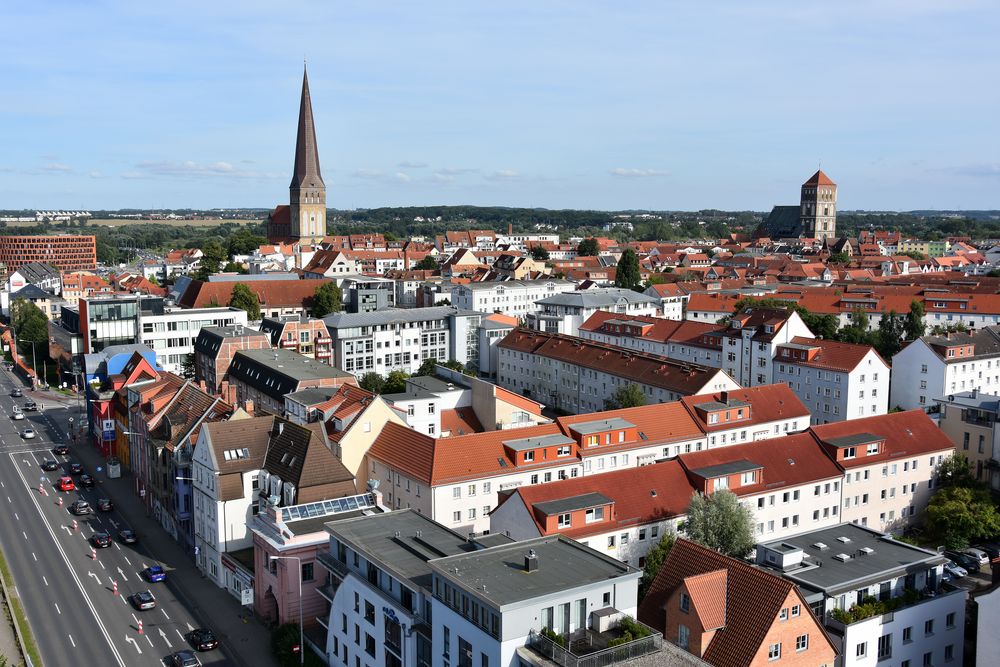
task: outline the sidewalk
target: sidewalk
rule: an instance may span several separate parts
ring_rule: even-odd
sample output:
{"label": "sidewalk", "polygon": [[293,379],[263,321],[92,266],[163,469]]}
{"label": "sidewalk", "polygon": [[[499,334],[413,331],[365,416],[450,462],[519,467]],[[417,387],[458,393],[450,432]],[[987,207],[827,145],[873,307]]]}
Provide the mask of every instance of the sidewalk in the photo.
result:
{"label": "sidewalk", "polygon": [[[201,575],[191,557],[162,528],[159,523],[146,515],[145,509],[133,492],[134,478],[125,470],[121,478],[109,479],[104,471],[96,473],[98,465],[106,470],[106,462],[92,445],[80,444],[73,449],[74,455],[95,477],[103,493],[113,500],[116,507],[131,527],[139,536],[142,545],[169,568],[168,586],[204,627],[211,628],[220,639],[223,651],[234,664],[274,667],[278,664],[271,651],[271,632],[226,591]],[[30,392],[34,399],[62,403],[69,411],[47,405],[46,415],[54,420],[64,432],[67,428],[67,417],[75,415],[75,397],[55,397],[52,392]]]}
{"label": "sidewalk", "polygon": [[[21,663],[21,655],[12,625],[12,621],[8,621],[6,617],[0,617],[0,657],[7,658],[9,665],[14,666]],[[6,607],[3,610],[6,615]]]}

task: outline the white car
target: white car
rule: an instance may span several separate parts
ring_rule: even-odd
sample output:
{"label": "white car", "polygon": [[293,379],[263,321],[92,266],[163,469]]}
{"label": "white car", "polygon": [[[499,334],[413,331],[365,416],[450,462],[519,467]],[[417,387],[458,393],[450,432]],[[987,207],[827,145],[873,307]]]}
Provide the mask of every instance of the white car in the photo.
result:
{"label": "white car", "polygon": [[36,432],[31,428],[27,428],[21,432],[21,437],[24,439],[34,439],[36,436]]}
{"label": "white car", "polygon": [[969,548],[962,550],[962,552],[978,560],[981,565],[986,565],[990,563],[990,559],[988,555],[985,551],[975,548]]}
{"label": "white car", "polygon": [[23,413],[19,409],[18,411],[14,411],[11,416],[12,420],[23,420],[25,417]]}
{"label": "white car", "polygon": [[949,562],[944,565],[944,571],[946,575],[956,579],[965,577],[968,573],[965,569],[950,560]]}

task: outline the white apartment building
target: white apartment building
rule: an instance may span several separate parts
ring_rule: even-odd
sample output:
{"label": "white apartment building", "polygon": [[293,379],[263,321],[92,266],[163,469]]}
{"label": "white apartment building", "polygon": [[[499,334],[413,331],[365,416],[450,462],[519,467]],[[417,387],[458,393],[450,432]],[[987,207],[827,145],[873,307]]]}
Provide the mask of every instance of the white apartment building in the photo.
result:
{"label": "white apartment building", "polygon": [[810,411],[813,424],[820,424],[888,413],[890,368],[872,347],[811,338],[795,338],[778,346],[773,364],[773,382],[788,384]]}
{"label": "white apartment building", "polygon": [[507,246],[511,249],[516,250],[525,251],[529,244],[549,244],[558,245],[560,241],[559,234],[498,234],[496,238],[496,246]]}
{"label": "white apartment building", "polygon": [[597,311],[613,312],[619,315],[656,315],[659,305],[658,299],[631,290],[618,288],[594,288],[586,290],[569,291],[540,299],[533,310],[526,315],[526,327],[540,331],[577,336],[581,325]]}
{"label": "white apartment building", "polygon": [[772,384],[774,359],[779,346],[800,338],[813,339],[813,335],[797,313],[781,309],[749,308],[741,314],[733,317],[727,325],[686,321],[682,322],[651,317],[621,317],[597,312],[580,327],[580,336],[592,340],[669,357],[679,360],[720,367],[744,387]]}
{"label": "white apartment building", "polygon": [[959,392],[975,390],[986,393],[1000,393],[1000,327],[991,326],[968,333],[957,333],[944,336],[926,336],[912,342],[893,357],[891,377],[890,406],[906,410],[917,408],[928,410],[936,406],[935,400]]}
{"label": "white apartment building", "polygon": [[740,388],[738,384],[722,370],[594,342],[579,338],[518,328],[498,343],[497,385],[571,414],[600,411],[621,385],[635,384],[641,389],[648,403],[675,401],[684,396],[709,393]]}
{"label": "white apartment building", "polygon": [[844,471],[841,519],[886,532],[900,533],[924,510],[937,484],[936,475],[937,466],[955,451],[954,444],[926,415],[915,410],[822,425],[812,427],[812,433],[829,454]]}
{"label": "white apartment building", "polygon": [[453,286],[451,293],[451,303],[458,308],[488,313],[500,313],[522,319],[526,318],[528,314],[540,311],[542,307],[536,303],[548,297],[575,290],[575,283],[566,280],[548,279],[546,280],[516,280],[473,283]]}
{"label": "white apartment building", "polygon": [[467,365],[478,366],[478,328],[483,314],[447,306],[410,309],[388,309],[375,312],[357,313],[335,313],[324,317],[333,342],[332,365],[360,377],[370,371],[385,376],[394,369],[413,374],[427,358],[445,362],[453,359]]}
{"label": "white apartment building", "polygon": [[246,310],[230,307],[218,307],[185,309],[172,307],[166,307],[161,314],[153,314],[141,313],[139,320],[141,324],[140,342],[152,348],[156,353],[158,361],[165,371],[181,375],[183,362],[194,353],[194,344],[201,329],[207,327],[222,327],[234,325],[246,326],[248,322]]}
{"label": "white apartment building", "polygon": [[[946,557],[893,539],[876,531],[849,522],[757,545],[757,563],[796,584],[820,622],[824,624],[838,649],[837,667],[874,667],[879,664],[922,666],[963,664],[966,591],[960,589],[948,592],[940,587]],[[884,613],[875,613],[856,621],[842,614],[870,597],[883,604]]]}

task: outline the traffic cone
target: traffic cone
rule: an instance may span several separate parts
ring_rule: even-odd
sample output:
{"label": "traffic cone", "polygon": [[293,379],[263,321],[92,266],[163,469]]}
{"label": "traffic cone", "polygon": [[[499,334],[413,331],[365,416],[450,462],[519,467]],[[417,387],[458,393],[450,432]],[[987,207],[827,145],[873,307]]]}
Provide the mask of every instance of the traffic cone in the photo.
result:
{"label": "traffic cone", "polygon": [[93,560],[96,560],[96,548],[93,548],[92,546],[92,552],[91,556]]}
{"label": "traffic cone", "polygon": [[58,506],[61,507],[62,507],[63,501],[62,497],[60,496],[59,495],[57,502]]}
{"label": "traffic cone", "polygon": [[72,529],[75,533],[76,530],[78,530],[78,524],[77,520],[74,519],[72,522]]}
{"label": "traffic cone", "polygon": [[112,588],[113,595],[117,596],[118,594],[118,586],[117,581],[113,581],[113,590]]}
{"label": "traffic cone", "polygon": [[139,635],[143,635],[143,621],[140,619],[138,622],[138,633]]}

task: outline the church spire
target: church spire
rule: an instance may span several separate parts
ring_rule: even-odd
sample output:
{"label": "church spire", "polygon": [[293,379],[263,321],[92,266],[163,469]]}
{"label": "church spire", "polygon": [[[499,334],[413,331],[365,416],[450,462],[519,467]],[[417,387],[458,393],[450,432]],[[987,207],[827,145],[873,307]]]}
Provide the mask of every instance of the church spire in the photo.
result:
{"label": "church spire", "polygon": [[295,189],[306,187],[325,187],[321,173],[307,72],[304,64],[303,80],[298,125],[293,177],[289,188]]}

